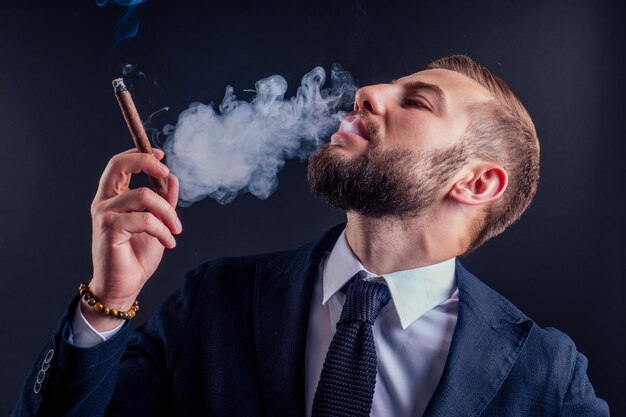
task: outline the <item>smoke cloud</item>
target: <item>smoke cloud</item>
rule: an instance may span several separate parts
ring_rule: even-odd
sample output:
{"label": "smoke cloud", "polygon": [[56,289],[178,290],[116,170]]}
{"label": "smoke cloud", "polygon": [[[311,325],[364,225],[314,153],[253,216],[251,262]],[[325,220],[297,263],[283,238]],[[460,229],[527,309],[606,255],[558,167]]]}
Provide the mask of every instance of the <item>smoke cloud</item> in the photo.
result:
{"label": "smoke cloud", "polygon": [[255,85],[255,95],[249,102],[237,99],[232,86],[227,86],[225,96],[216,111],[212,104],[193,103],[181,113],[176,126],[166,125],[163,131],[167,136],[163,147],[167,155],[167,163],[171,170],[180,180],[180,205],[187,206],[208,196],[223,204],[227,204],[244,192],[249,192],[261,199],[269,197],[278,185],[277,175],[289,158],[304,160],[337,129],[346,109],[352,104],[357,87],[350,73],[335,64],[331,69],[331,86],[323,89],[326,77],[325,70],[318,66],[304,76],[295,96],[288,99],[284,98],[287,88],[287,82],[282,76],[276,75],[257,81]]}

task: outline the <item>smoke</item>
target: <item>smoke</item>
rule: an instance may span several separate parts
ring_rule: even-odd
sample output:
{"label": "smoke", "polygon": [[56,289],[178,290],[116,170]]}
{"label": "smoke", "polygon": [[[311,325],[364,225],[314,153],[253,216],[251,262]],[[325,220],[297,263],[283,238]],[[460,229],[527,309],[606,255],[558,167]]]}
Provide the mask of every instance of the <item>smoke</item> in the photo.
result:
{"label": "smoke", "polygon": [[212,104],[193,103],[181,113],[176,126],[166,125],[163,132],[168,135],[164,145],[168,165],[173,173],[181,180],[180,205],[187,206],[208,196],[223,204],[229,203],[242,193],[249,192],[261,199],[269,197],[278,185],[277,175],[284,165],[286,159],[306,159],[338,126],[345,113],[344,109],[351,105],[357,88],[350,73],[335,64],[331,69],[331,87],[322,89],[326,76],[324,69],[318,66],[303,77],[295,97],[284,99],[288,84],[282,76],[276,75],[257,81],[255,85],[255,95],[249,102],[236,99],[232,86],[227,86],[224,98],[216,111]]}
{"label": "smoke", "polygon": [[146,2],[148,0],[96,0],[97,7],[104,7],[110,2],[126,8],[126,10],[123,16],[116,24],[113,30],[114,38],[115,42],[113,47],[115,48],[123,41],[134,38],[137,34],[139,29],[139,22],[135,14],[135,8],[140,5]]}

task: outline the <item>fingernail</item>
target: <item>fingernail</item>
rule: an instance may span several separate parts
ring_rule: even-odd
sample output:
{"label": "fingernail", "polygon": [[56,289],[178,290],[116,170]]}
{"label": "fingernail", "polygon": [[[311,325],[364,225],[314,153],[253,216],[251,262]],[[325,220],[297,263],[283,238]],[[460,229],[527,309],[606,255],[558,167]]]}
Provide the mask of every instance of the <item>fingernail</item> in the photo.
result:
{"label": "fingernail", "polygon": [[171,239],[173,245],[176,246],[176,238],[175,240],[174,236],[172,236]]}
{"label": "fingernail", "polygon": [[177,217],[176,221],[177,229],[178,231],[182,231],[182,225],[179,219]]}
{"label": "fingernail", "polygon": [[160,162],[160,166],[161,170],[166,174],[169,174],[170,170],[169,169],[165,164],[161,163]]}

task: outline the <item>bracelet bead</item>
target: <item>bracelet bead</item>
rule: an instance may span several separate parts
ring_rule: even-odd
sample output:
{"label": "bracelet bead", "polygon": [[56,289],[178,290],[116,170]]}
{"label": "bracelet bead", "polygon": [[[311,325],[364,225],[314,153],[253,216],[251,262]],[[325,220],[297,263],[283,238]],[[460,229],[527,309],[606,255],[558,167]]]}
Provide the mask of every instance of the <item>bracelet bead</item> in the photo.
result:
{"label": "bracelet bead", "polygon": [[136,299],[128,311],[119,311],[109,307],[97,300],[89,288],[89,282],[82,282],[79,287],[79,294],[83,300],[85,300],[89,306],[93,307],[96,311],[100,312],[104,315],[123,320],[129,320],[135,317],[136,313],[139,309],[139,303]]}

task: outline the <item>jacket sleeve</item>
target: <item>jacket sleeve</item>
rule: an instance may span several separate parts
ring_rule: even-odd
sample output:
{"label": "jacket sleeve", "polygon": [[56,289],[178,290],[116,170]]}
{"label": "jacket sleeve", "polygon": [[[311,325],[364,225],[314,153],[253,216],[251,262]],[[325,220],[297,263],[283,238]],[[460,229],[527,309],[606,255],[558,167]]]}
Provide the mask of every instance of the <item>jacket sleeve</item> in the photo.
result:
{"label": "jacket sleeve", "polygon": [[78,297],[70,304],[53,335],[37,358],[25,382],[11,417],[60,416],[159,416],[168,412],[168,377],[181,340],[186,328],[187,319],[193,309],[202,270],[198,268],[188,274],[182,287],[166,299],[152,318],[129,335],[129,325],[125,324],[117,334],[107,341],[90,348],[77,347],[68,342],[70,328],[71,312],[75,309]]}
{"label": "jacket sleeve", "polygon": [[15,417],[38,416],[74,416],[94,414],[103,415],[96,410],[105,408],[111,397],[116,380],[121,356],[125,348],[128,330],[128,323],[111,339],[92,348],[80,348],[69,343],[71,313],[75,308],[78,301],[78,296],[72,302],[63,316],[53,335],[37,358],[22,388],[18,402],[11,416]]}
{"label": "jacket sleeve", "polygon": [[603,400],[597,397],[587,375],[587,358],[578,352],[574,364],[571,379],[561,408],[560,417],[609,417],[609,412],[608,404]]}

